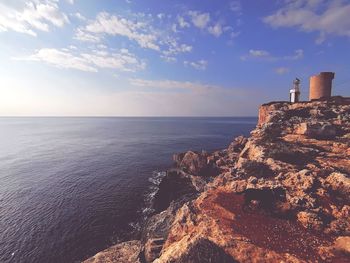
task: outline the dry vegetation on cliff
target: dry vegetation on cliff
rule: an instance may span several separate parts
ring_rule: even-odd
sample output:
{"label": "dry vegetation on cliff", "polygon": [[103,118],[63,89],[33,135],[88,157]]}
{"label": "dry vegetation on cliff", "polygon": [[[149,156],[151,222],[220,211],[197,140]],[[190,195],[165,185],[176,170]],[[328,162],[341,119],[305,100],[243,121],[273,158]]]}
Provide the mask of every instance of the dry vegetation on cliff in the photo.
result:
{"label": "dry vegetation on cliff", "polygon": [[338,97],[327,101],[315,101],[292,104],[281,102],[266,104],[260,108],[258,125],[249,138],[237,137],[227,149],[209,154],[190,152],[173,156],[178,168],[169,171],[162,182],[154,204],[157,213],[148,220],[142,232],[141,242],[123,243],[132,245],[128,256],[123,255],[123,261],[113,261],[112,256],[116,254],[115,250],[106,250],[104,260],[110,254],[111,260],[99,261],[101,254],[88,262],[153,262],[157,263],[206,262],[350,262],[350,248],[350,104],[348,99]]}

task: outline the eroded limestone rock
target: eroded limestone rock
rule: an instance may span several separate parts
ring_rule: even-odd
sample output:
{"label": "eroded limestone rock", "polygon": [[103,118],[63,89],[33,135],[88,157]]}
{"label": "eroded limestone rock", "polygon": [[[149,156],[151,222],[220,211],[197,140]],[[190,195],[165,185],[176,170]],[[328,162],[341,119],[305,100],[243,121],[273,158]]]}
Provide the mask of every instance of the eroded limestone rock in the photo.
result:
{"label": "eroded limestone rock", "polygon": [[120,262],[127,263],[141,263],[139,256],[141,252],[141,242],[139,241],[133,240],[135,241],[131,241],[118,244],[98,253],[94,256],[83,262],[86,263],[122,263]]}

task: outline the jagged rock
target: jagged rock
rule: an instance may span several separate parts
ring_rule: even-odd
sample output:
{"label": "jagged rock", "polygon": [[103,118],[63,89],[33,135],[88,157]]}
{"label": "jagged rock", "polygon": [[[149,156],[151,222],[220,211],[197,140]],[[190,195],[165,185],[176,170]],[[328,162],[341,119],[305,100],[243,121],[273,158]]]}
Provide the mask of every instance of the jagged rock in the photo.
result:
{"label": "jagged rock", "polygon": [[259,178],[268,178],[274,175],[274,173],[272,169],[266,163],[248,159],[240,158],[237,163],[238,164],[234,167],[237,169],[237,173],[245,177],[249,177],[253,176]]}
{"label": "jagged rock", "polygon": [[213,167],[208,163],[207,157],[208,159],[208,154],[205,152],[200,152],[202,153],[191,151],[189,151],[184,154],[176,155],[175,155],[174,159],[177,163],[177,167],[180,168],[186,172],[190,174],[199,176],[208,175]]}
{"label": "jagged rock", "polygon": [[333,173],[327,177],[326,182],[332,190],[342,195],[349,200],[350,200],[350,178],[348,178],[345,174],[339,173]]}
{"label": "jagged rock", "polygon": [[337,130],[336,127],[329,123],[322,123],[319,122],[315,123],[302,123],[295,129],[295,133],[300,135],[304,135],[310,137],[310,138],[323,139],[330,139],[334,138],[337,134]]}
{"label": "jagged rock", "polygon": [[260,141],[255,140],[251,139],[246,143],[244,148],[241,152],[239,157],[244,159],[248,159],[258,161],[264,160],[263,159],[265,155],[265,149],[260,143]]}
{"label": "jagged rock", "polygon": [[321,246],[319,249],[319,253],[322,259],[326,262],[349,262],[350,250],[350,237],[348,236],[339,236],[335,241],[333,245],[329,246]]}
{"label": "jagged rock", "polygon": [[300,224],[304,227],[310,229],[314,229],[319,231],[322,230],[323,226],[323,223],[320,217],[316,214],[311,212],[302,211],[297,214],[297,219]]}
{"label": "jagged rock", "polygon": [[[329,99],[295,103],[281,102],[265,104],[259,109],[259,122],[249,139],[239,137],[226,149],[209,154],[205,152],[189,152],[175,155],[174,160],[180,170],[170,170],[159,186],[159,190],[155,197],[154,207],[159,214],[155,214],[147,220],[141,235],[141,246],[144,246],[144,255],[148,262],[160,263],[183,262],[243,262],[348,262],[350,226],[350,179],[350,99],[338,97]],[[213,175],[211,168],[220,173],[213,181],[202,175]]]}
{"label": "jagged rock", "polygon": [[285,186],[293,191],[299,191],[306,192],[306,193],[312,190],[315,185],[316,177],[316,175],[310,171],[306,169],[305,169],[295,173],[288,173],[285,180],[283,180],[283,185],[286,185]]}
{"label": "jagged rock", "polygon": [[238,136],[240,137],[236,137],[233,142],[229,145],[228,150],[228,152],[239,153],[242,151],[245,146],[246,142],[247,144],[248,139],[243,136]]}
{"label": "jagged rock", "polygon": [[343,237],[338,237],[335,242],[334,247],[335,250],[341,252],[345,253],[350,256],[350,237],[348,236],[341,236]]}
{"label": "jagged rock", "polygon": [[[338,255],[332,247],[334,235],[348,235],[349,224],[346,202],[348,193],[347,174],[332,174],[339,170],[347,172],[350,168],[349,139],[337,137],[350,132],[349,122],[344,122],[350,112],[349,101],[341,99],[337,100],[305,102],[292,104],[283,102],[264,105],[259,110],[259,124],[243,147],[235,147],[240,144],[234,141],[226,152],[207,157],[216,162],[222,172],[208,188],[195,200],[184,205],[177,213],[160,256],[155,262],[175,262],[188,254],[196,241],[204,238],[223,249],[228,255],[240,262],[302,262],[306,261],[311,262],[322,261],[322,258],[335,262],[344,262],[344,256]],[[228,158],[237,159],[233,166],[227,168]],[[283,226],[280,231],[274,232],[278,223]],[[243,208],[248,202],[251,209],[245,212]],[[323,230],[327,237],[313,233]],[[275,189],[281,189],[284,194],[274,194]],[[286,221],[275,221],[274,216],[287,219],[277,219]],[[290,234],[292,238],[285,242],[284,238]],[[296,257],[290,257],[291,250]],[[295,128],[305,128],[304,132]],[[332,193],[337,193],[336,199]],[[267,214],[261,210],[268,210]],[[263,235],[259,231],[266,231]],[[283,251],[290,252],[285,255]]]}
{"label": "jagged rock", "polygon": [[[167,239],[170,230],[175,219],[176,214],[178,210],[182,207],[186,200],[183,200],[179,202],[172,202],[168,208],[168,209],[158,214],[154,215],[148,219],[143,228],[141,237],[141,241],[144,246],[144,253],[146,262],[151,262],[159,256],[159,253],[162,247],[164,242],[159,243],[162,239],[163,241]],[[158,241],[155,247],[152,244],[152,240]],[[153,247],[158,248],[155,250],[153,250]]]}
{"label": "jagged rock", "polygon": [[230,184],[230,188],[231,188],[233,192],[237,193],[241,193],[247,188],[248,182],[245,180],[235,180]]}
{"label": "jagged rock", "polygon": [[166,239],[168,235],[169,230],[174,220],[177,210],[184,204],[181,202],[172,202],[168,208],[160,213],[155,214],[148,219],[144,225],[142,231],[141,235],[141,239],[143,246],[147,241],[148,239],[157,238],[162,238]]}
{"label": "jagged rock", "polygon": [[181,162],[183,159],[186,153],[187,152],[182,152],[184,153],[179,153],[173,154],[173,160],[175,163],[177,167],[179,167],[181,163]]}
{"label": "jagged rock", "polygon": [[145,245],[144,252],[144,256],[147,263],[151,263],[156,259],[158,258],[163,247],[165,240],[164,238],[152,238],[148,239]]}
{"label": "jagged rock", "polygon": [[159,189],[156,194],[154,199],[153,206],[154,209],[159,212],[164,210],[168,208],[172,201],[180,202],[185,202],[192,199],[196,197],[200,190],[205,190],[200,187],[205,185],[205,183],[200,181],[202,180],[198,178],[193,179],[193,176],[182,171],[177,169],[168,170],[166,176],[162,180],[159,186]]}
{"label": "jagged rock", "polygon": [[94,256],[84,261],[84,263],[122,263],[120,262],[127,263],[141,263],[140,259],[139,261],[139,257],[141,250],[141,242],[139,241],[133,240],[135,241],[131,241],[118,244],[98,253]]}
{"label": "jagged rock", "polygon": [[191,244],[186,253],[182,255],[178,258],[173,260],[170,260],[169,263],[235,263],[239,262],[235,260],[216,244],[204,238],[202,238]]}
{"label": "jagged rock", "polygon": [[328,228],[326,228],[324,232],[328,234],[337,235],[350,235],[350,226],[349,217],[345,217],[347,218],[341,218],[334,220],[329,224]]}

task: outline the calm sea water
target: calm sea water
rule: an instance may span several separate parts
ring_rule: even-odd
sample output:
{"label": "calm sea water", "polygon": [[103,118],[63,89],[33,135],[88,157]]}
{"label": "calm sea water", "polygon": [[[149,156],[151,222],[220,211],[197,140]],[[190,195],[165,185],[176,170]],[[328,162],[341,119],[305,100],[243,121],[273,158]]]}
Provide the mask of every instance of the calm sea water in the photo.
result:
{"label": "calm sea water", "polygon": [[188,150],[212,150],[225,148],[234,137],[242,134],[247,135],[256,126],[257,118],[0,118],[0,262],[74,262],[82,260],[115,243],[132,237],[135,227],[145,206],[145,198],[151,186],[149,179],[155,171],[163,171],[172,165],[172,154]]}

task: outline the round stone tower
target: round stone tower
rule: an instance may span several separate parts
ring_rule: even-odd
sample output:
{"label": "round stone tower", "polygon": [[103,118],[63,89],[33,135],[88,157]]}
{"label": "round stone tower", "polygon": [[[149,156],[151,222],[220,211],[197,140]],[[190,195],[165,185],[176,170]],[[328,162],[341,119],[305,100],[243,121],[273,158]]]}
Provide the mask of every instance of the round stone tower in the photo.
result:
{"label": "round stone tower", "polygon": [[331,72],[321,72],[320,74],[310,77],[310,81],[309,100],[324,98],[329,98],[331,97],[332,85],[332,80],[334,79],[335,73]]}

